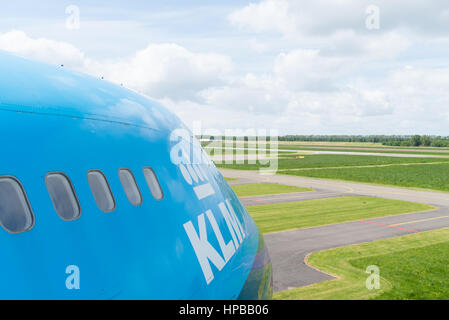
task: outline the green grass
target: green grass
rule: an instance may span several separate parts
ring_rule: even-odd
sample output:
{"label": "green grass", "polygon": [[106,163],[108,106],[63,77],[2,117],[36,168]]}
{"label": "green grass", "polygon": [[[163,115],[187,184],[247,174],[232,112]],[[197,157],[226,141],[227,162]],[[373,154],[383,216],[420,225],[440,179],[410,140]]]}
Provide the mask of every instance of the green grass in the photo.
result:
{"label": "green grass", "polygon": [[225,180],[228,181],[236,181],[239,179],[235,178],[225,177]]}
{"label": "green grass", "polygon": [[[384,165],[391,164],[407,164],[420,163],[449,162],[449,158],[416,158],[394,157],[367,156],[359,155],[305,155],[303,159],[296,159],[296,155],[282,155],[282,158],[278,160],[278,168],[281,170],[285,169],[316,168],[341,167],[352,166]],[[266,167],[259,164],[248,164],[246,160],[246,164],[217,164],[217,166],[223,168],[247,170],[257,170],[262,167]]]}
{"label": "green grass", "polygon": [[326,178],[371,183],[391,185],[405,187],[432,189],[442,191],[449,191],[449,164],[430,164],[428,165],[416,165],[364,168],[347,168],[297,171],[286,171],[282,173],[284,174],[321,178]]}
{"label": "green grass", "polygon": [[369,197],[340,197],[338,198],[333,198],[271,204],[252,206],[248,206],[247,209],[258,226],[262,233],[266,233],[331,224],[392,215],[429,210],[435,208],[428,205],[410,202]]}
{"label": "green grass", "polygon": [[[401,146],[388,146],[380,144],[368,143],[334,143],[330,142],[326,143],[305,143],[303,142],[287,143],[280,141],[277,145],[272,145],[271,148],[282,150],[305,150],[328,151],[357,152],[393,153],[406,154],[439,155],[448,156],[449,148],[445,147],[417,147],[413,146],[409,147]],[[243,147],[249,147],[254,148],[259,147],[254,143],[245,143]],[[260,148],[269,148],[271,144],[267,144]],[[209,143],[204,143],[203,141],[202,146],[208,146]],[[221,147],[224,148],[224,143]]]}
{"label": "green grass", "polygon": [[293,186],[284,185],[278,184],[247,184],[243,185],[237,185],[231,186],[237,195],[237,196],[242,197],[264,195],[300,192],[306,192],[313,191],[312,189]]}
{"label": "green grass", "polygon": [[[414,147],[413,150],[409,150],[406,148],[394,147],[390,148],[374,147],[374,151],[372,147],[340,147],[336,148],[323,146],[305,146],[295,145],[291,146],[287,145],[281,145],[277,148],[280,150],[284,149],[287,150],[297,150],[320,151],[325,151],[348,152],[375,153],[379,153],[386,154],[391,153],[408,155],[406,154],[427,155],[435,155],[448,157],[449,153],[447,149],[429,149],[418,147]],[[383,149],[378,151],[376,148]],[[437,151],[442,150],[442,153]],[[401,150],[394,150],[399,149]]]}
{"label": "green grass", "polygon": [[408,150],[413,152],[415,150],[437,150],[435,151],[442,150],[449,151],[449,147],[435,147],[413,146],[391,146],[379,144],[371,143],[366,144],[360,143],[323,143],[319,144],[309,143],[303,143],[299,142],[291,144],[286,143],[282,141],[279,141],[278,146],[281,148],[287,148],[288,146],[299,147],[306,147],[329,148],[345,148],[352,149],[350,148],[364,149],[385,149],[383,150],[399,149],[407,151]]}
{"label": "green grass", "polygon": [[[447,273],[449,262],[449,229],[442,229],[421,233],[329,250],[314,253],[308,258],[308,263],[328,273],[337,275],[339,279],[322,282],[309,286],[281,292],[274,295],[274,299],[291,299],[295,300],[310,299],[328,300],[333,299],[387,299],[391,300],[404,299],[449,299],[449,280]],[[369,265],[376,265],[380,268],[381,283],[380,290],[368,290],[365,285],[368,275],[365,271]]]}

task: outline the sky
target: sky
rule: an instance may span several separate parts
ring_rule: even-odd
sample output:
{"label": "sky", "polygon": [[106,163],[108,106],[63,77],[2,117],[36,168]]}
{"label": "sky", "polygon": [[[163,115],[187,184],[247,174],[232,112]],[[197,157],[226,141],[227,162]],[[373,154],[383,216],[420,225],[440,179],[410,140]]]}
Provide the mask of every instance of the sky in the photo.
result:
{"label": "sky", "polygon": [[313,0],[248,0],[163,0],[38,1],[15,0],[3,3],[0,12],[0,49],[26,57],[84,72],[129,87],[158,101],[174,112],[190,127],[200,122],[203,129],[276,130],[281,134],[412,134],[449,135],[449,2],[445,0]]}

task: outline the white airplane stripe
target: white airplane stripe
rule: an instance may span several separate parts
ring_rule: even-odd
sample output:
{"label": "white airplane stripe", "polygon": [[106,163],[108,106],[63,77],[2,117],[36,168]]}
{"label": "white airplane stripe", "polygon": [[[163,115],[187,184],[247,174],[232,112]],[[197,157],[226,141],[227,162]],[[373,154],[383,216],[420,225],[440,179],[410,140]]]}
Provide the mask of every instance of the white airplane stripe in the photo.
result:
{"label": "white airplane stripe", "polygon": [[205,183],[207,184],[200,185],[193,188],[195,193],[199,200],[201,200],[207,197],[215,194],[215,192],[210,183]]}

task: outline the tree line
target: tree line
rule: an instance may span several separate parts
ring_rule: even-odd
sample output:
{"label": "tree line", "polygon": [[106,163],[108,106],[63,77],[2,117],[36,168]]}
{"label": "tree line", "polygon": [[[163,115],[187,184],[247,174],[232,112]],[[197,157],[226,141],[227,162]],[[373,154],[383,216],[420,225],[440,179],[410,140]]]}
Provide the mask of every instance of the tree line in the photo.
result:
{"label": "tree line", "polygon": [[383,145],[394,146],[414,146],[445,147],[449,147],[449,137],[445,136],[413,135],[409,136],[405,135],[287,135],[285,136],[280,136],[278,141],[295,141],[318,142],[361,142],[382,143]]}
{"label": "tree line", "polygon": [[[384,145],[393,146],[420,147],[418,146],[433,147],[449,147],[449,136],[409,135],[411,136],[403,135],[328,135],[284,135],[277,138],[281,142],[293,141],[300,142],[300,141],[307,142],[357,142],[380,143]],[[214,140],[236,140],[236,137],[216,137],[204,136],[198,135],[197,139]],[[252,141],[256,141],[256,137],[243,136],[238,138],[246,141],[250,140]]]}

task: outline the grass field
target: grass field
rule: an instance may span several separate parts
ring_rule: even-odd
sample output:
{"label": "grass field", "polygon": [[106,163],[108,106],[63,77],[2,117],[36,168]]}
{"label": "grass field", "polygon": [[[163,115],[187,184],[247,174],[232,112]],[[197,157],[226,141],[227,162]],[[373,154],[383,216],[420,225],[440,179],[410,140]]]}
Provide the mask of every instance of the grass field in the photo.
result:
{"label": "grass field", "polygon": [[[340,278],[319,283],[309,286],[281,292],[274,295],[274,299],[317,299],[322,300],[337,299],[341,300],[352,299],[386,299],[390,300],[405,299],[449,299],[449,280],[447,273],[449,262],[449,229],[436,230],[394,238],[313,253],[308,259],[308,263],[330,274],[336,275]],[[381,279],[379,290],[368,290],[365,285],[368,275],[365,271],[369,265],[375,265],[379,267]]]}
{"label": "grass field", "polygon": [[236,181],[239,179],[233,178],[225,177],[225,180],[228,181]]}
{"label": "grass field", "polygon": [[[395,153],[399,152],[410,153],[423,153],[435,151],[435,154],[441,154],[441,152],[449,152],[449,148],[445,147],[427,147],[419,146],[421,147],[411,146],[389,146],[378,143],[365,143],[343,142],[311,142],[297,141],[293,142],[283,141],[279,141],[277,145],[272,145],[273,148],[280,149],[305,149],[314,148],[315,150],[338,151],[361,151],[366,148],[366,152],[391,152]],[[249,143],[245,142],[243,146],[252,148],[259,147],[268,148],[270,147],[270,143],[263,144]],[[202,142],[203,146],[207,147],[210,144],[207,142]],[[223,142],[222,147],[224,148],[225,144]]]}
{"label": "grass field", "polygon": [[[277,145],[293,145],[316,146],[340,146],[363,147],[385,147],[387,148],[391,146],[385,146],[380,143],[360,142],[323,142],[301,141],[278,141]],[[250,145],[251,146],[255,146],[259,144],[264,145],[270,146],[270,141],[262,141],[258,142],[250,141],[245,141],[244,144],[246,146]],[[203,147],[208,146],[213,142],[207,141],[202,141],[201,144]],[[223,140],[222,142],[223,146],[224,144]]]}
{"label": "grass field", "polygon": [[313,191],[312,189],[292,186],[276,184],[246,184],[244,185],[235,185],[231,187],[239,197],[255,196],[260,195],[280,194],[284,193],[305,192]]}
{"label": "grass field", "polygon": [[286,171],[282,173],[284,174],[321,178],[326,178],[371,183],[391,185],[406,187],[432,189],[442,191],[449,191],[449,163],[447,164],[415,165],[401,166],[362,168],[347,168],[297,171]]}
{"label": "grass field", "polygon": [[449,150],[445,149],[416,149],[411,150],[407,149],[395,148],[387,149],[389,148],[379,148],[357,147],[341,147],[337,148],[327,147],[297,146],[281,145],[277,148],[280,150],[284,149],[287,150],[295,150],[318,151],[326,151],[349,152],[372,153],[388,153],[401,154],[408,155],[406,154],[427,155],[436,155],[445,157],[449,157]]}
{"label": "grass field", "polygon": [[246,207],[262,233],[266,233],[331,224],[392,215],[429,210],[434,208],[428,205],[395,200],[367,197],[342,197],[294,202],[290,202],[252,206]]}
{"label": "grass field", "polygon": [[[449,158],[425,158],[388,157],[353,155],[306,155],[301,159],[296,159],[296,155],[288,155],[283,155],[279,160],[278,173],[310,177],[325,178],[388,185],[415,188],[430,189],[442,191],[449,191]],[[216,165],[223,168],[247,170],[256,170],[263,166],[259,164],[250,165],[246,163],[242,165]]]}
{"label": "grass field", "polygon": [[293,142],[289,143],[284,141],[279,141],[278,144],[279,149],[289,149],[300,148],[340,148],[349,149],[354,148],[358,149],[375,150],[381,149],[390,152],[395,152],[393,150],[399,150],[411,152],[432,151],[443,151],[448,152],[449,148],[445,147],[415,146],[391,146],[373,143],[358,143],[348,142],[344,143],[330,142],[321,142],[323,143],[315,142]]}
{"label": "grass field", "polygon": [[[279,159],[278,166],[279,170],[305,168],[319,168],[334,167],[357,166],[379,165],[396,164],[430,163],[441,162],[449,162],[449,158],[416,158],[394,157],[365,156],[361,155],[305,155],[303,159],[296,159],[296,155],[282,155],[282,159]],[[259,164],[232,164],[228,165],[224,164],[217,164],[218,167],[224,168],[246,170],[257,170],[262,166]]]}

